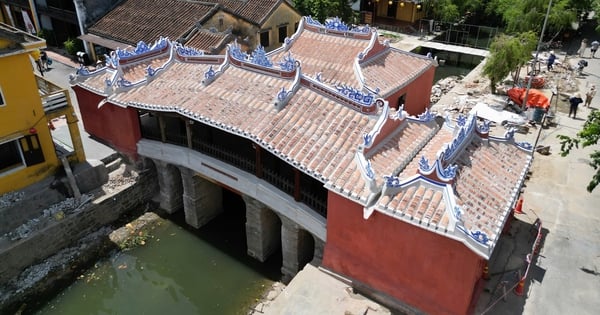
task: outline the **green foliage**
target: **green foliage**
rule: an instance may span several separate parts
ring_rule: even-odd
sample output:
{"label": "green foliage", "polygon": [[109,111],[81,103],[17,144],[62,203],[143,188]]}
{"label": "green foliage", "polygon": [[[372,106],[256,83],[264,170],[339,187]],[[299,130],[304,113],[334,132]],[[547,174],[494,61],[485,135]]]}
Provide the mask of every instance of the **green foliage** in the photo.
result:
{"label": "green foliage", "polygon": [[[581,131],[577,133],[576,137],[572,138],[568,136],[562,135],[556,136],[560,139],[561,149],[561,156],[565,157],[570,153],[573,148],[579,148],[580,143],[583,148],[594,145],[597,145],[600,138],[600,111],[594,110],[589,115]],[[589,164],[596,172],[586,188],[588,192],[592,192],[600,182],[600,150],[595,150],[590,155],[591,160]]]}
{"label": "green foliage", "polygon": [[[511,0],[490,0],[487,5],[486,9],[486,13],[490,14],[494,13],[501,16],[506,25],[506,29],[508,33],[517,33],[531,30],[537,33],[541,33],[542,28],[549,4],[549,0],[523,0],[519,1]],[[577,16],[576,11],[573,7],[572,0],[553,0],[547,23],[547,33],[557,33],[563,30],[571,27],[571,23],[577,21]]]}
{"label": "green foliage", "polygon": [[136,247],[143,246],[144,246],[149,238],[155,238],[146,231],[138,231],[137,233],[133,231],[130,231],[130,235],[122,242],[119,245],[120,249],[123,250],[128,250]]}
{"label": "green foliage", "polygon": [[531,53],[535,48],[537,40],[535,33],[531,32],[520,33],[516,36],[511,36],[503,34],[496,37],[492,43],[489,50],[489,55],[483,69],[483,74],[489,78],[491,82],[492,93],[495,93],[495,85],[504,79],[507,75],[525,65],[531,58]]}
{"label": "green foliage", "polygon": [[83,43],[82,41],[78,39],[68,38],[63,44],[65,49],[67,53],[73,56],[75,56],[78,51],[83,51]]}
{"label": "green foliage", "polygon": [[37,36],[44,39],[47,39],[47,31],[46,29],[42,29],[35,35]]}
{"label": "green foliage", "polygon": [[350,24],[354,19],[354,15],[348,0],[294,0],[295,8],[304,16],[310,16],[314,19],[322,22],[331,17],[337,17]]}
{"label": "green foliage", "polygon": [[424,3],[428,17],[430,14],[433,19],[438,20],[445,22],[454,22],[458,21],[463,14],[460,12],[473,11],[472,4],[479,2],[471,0],[466,1],[446,0],[429,0]]}

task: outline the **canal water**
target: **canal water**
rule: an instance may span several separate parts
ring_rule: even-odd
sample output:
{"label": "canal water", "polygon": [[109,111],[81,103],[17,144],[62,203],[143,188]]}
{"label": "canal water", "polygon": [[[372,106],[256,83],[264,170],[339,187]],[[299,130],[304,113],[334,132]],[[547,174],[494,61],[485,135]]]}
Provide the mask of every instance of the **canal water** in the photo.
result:
{"label": "canal water", "polygon": [[163,221],[152,230],[144,246],[117,252],[108,258],[99,261],[67,288],[46,303],[33,314],[78,314],[233,314],[247,314],[250,309],[280,276],[281,251],[263,264],[246,255],[243,202],[240,209],[239,200],[232,202],[237,195],[229,193],[226,197],[228,201],[225,212],[206,226],[198,230],[186,227],[182,213]]}
{"label": "canal water", "polygon": [[433,83],[437,82],[442,79],[452,76],[465,76],[472,71],[475,67],[481,63],[484,58],[480,56],[453,52],[444,51],[422,47],[418,47],[412,50],[412,52],[423,55],[425,55],[429,52],[440,61],[443,60],[443,64],[441,64],[436,68]]}

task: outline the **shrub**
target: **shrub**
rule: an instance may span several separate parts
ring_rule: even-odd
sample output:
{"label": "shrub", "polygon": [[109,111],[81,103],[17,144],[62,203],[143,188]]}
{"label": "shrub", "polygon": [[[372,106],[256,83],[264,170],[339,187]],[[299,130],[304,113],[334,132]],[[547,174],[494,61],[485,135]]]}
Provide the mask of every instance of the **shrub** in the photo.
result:
{"label": "shrub", "polygon": [[76,56],[77,51],[83,51],[83,43],[82,41],[78,39],[68,38],[63,44],[65,49],[67,53],[73,56]]}

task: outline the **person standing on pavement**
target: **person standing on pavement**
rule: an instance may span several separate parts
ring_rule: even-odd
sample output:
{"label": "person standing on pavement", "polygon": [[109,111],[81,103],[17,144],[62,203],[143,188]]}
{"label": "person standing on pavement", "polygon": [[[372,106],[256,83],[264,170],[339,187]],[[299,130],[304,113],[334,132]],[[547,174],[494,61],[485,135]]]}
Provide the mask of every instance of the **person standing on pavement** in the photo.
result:
{"label": "person standing on pavement", "polygon": [[584,54],[587,47],[587,38],[584,38],[581,42],[580,48],[579,48],[578,52],[578,56],[582,58]]}
{"label": "person standing on pavement", "polygon": [[600,46],[600,42],[599,42],[596,40],[594,40],[591,44],[591,57],[594,58],[595,58],[595,54],[598,49]]}
{"label": "person standing on pavement", "polygon": [[591,104],[591,102],[596,93],[595,85],[592,85],[590,89],[586,94],[586,97],[584,105],[589,108]]}
{"label": "person standing on pavement", "polygon": [[576,94],[569,98],[570,108],[568,116],[568,117],[574,116],[571,118],[575,119],[578,105],[583,102],[580,93],[576,93]]}

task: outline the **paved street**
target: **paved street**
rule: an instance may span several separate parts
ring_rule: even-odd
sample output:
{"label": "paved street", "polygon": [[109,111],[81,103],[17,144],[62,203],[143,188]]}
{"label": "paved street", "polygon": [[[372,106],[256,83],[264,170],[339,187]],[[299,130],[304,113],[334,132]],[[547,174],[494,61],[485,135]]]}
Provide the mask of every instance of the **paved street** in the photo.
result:
{"label": "paved street", "polygon": [[[566,110],[558,110],[558,126],[541,130],[540,145],[550,145],[552,154],[547,156],[536,154],[532,170],[532,176],[525,189],[524,214],[518,219],[531,220],[536,214],[542,219],[545,235],[545,240],[536,264],[539,268],[539,279],[532,280],[526,288],[526,296],[523,314],[596,314],[600,307],[600,187],[590,194],[585,188],[595,171],[589,165],[589,153],[599,149],[597,145],[587,149],[573,151],[569,156],[564,158],[559,156],[560,145],[556,136],[560,134],[574,136],[581,128],[591,109],[580,107],[576,119],[568,118]],[[582,97],[592,83],[600,87],[600,59],[586,59],[589,65],[584,71],[584,76],[578,80]],[[593,100],[591,110],[600,109],[600,95]],[[577,62],[578,58],[574,58],[571,62]],[[589,47],[586,53],[589,56]]]}
{"label": "paved street", "polygon": [[[87,159],[102,160],[115,154],[114,150],[92,138],[85,132],[75,94],[70,87],[69,80],[69,75],[75,73],[77,65],[67,57],[56,52],[49,50],[48,55],[53,61],[48,71],[44,73],[44,78],[69,91],[71,100],[75,109],[76,114],[79,119],[78,125],[80,130],[85,153]],[[71,144],[69,133],[64,119],[52,122],[56,128],[52,133],[55,140],[69,145]]]}

